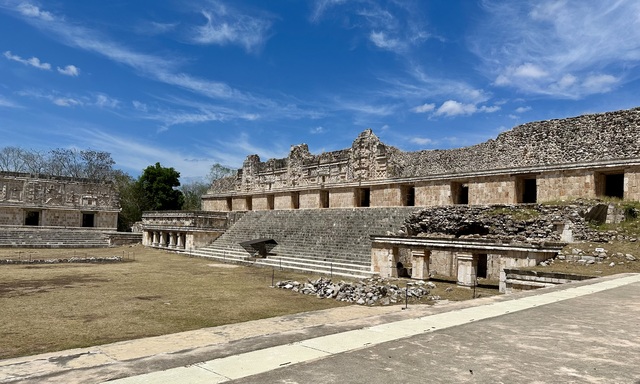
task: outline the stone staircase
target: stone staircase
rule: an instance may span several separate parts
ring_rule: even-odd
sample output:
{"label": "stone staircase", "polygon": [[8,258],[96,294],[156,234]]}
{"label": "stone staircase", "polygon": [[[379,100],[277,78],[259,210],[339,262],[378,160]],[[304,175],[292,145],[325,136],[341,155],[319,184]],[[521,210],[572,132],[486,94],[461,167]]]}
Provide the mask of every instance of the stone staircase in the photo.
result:
{"label": "stone staircase", "polygon": [[[227,262],[231,262],[258,266],[349,277],[368,277],[372,275],[370,264],[371,242],[369,236],[373,234],[385,234],[389,231],[395,232],[399,229],[406,217],[420,208],[412,207],[394,207],[392,208],[364,208],[297,210],[249,211],[221,236],[208,246],[185,252],[193,256],[205,257]],[[278,243],[265,258],[256,258],[242,247],[239,243],[260,238],[272,238]]]}
{"label": "stone staircase", "polygon": [[92,248],[109,247],[109,241],[107,233],[101,231],[72,228],[74,229],[46,228],[0,227],[0,247],[9,248]]}

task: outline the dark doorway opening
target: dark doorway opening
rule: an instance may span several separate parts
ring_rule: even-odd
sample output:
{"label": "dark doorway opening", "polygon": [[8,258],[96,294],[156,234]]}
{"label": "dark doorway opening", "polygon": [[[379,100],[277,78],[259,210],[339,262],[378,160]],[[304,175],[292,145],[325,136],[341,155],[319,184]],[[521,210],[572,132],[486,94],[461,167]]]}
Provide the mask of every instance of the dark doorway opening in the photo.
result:
{"label": "dark doorway opening", "polygon": [[251,211],[252,209],[252,197],[246,197],[245,202],[246,200],[246,210]]}
{"label": "dark doorway opening", "polygon": [[291,205],[293,209],[299,209],[300,203],[300,193],[298,192],[292,192],[291,195]]}
{"label": "dark doorway opening", "polygon": [[320,190],[320,208],[329,208],[329,191]]}
{"label": "dark doorway opening", "polygon": [[487,270],[488,258],[487,254],[480,254],[476,256],[478,257],[476,274],[477,278],[487,278]]}
{"label": "dark doorway opening", "polygon": [[468,205],[469,203],[469,189],[468,184],[464,183],[452,183],[451,187],[452,193],[453,204],[457,204]]}
{"label": "dark doorway opening", "polygon": [[82,216],[82,227],[94,227],[95,225],[94,221],[95,219],[95,214],[91,213],[83,213]]}
{"label": "dark doorway opening", "polygon": [[25,225],[30,226],[39,226],[40,211],[27,211],[25,215]]}
{"label": "dark doorway opening", "polygon": [[537,184],[535,178],[530,178],[522,180],[522,196],[521,203],[537,203]]}
{"label": "dark doorway opening", "polygon": [[270,210],[274,210],[274,195],[267,195],[267,209]]}
{"label": "dark doorway opening", "polygon": [[604,175],[604,195],[608,197],[613,197],[622,199],[624,194],[624,173],[620,173],[618,174],[608,174]]}
{"label": "dark doorway opening", "polygon": [[358,198],[357,202],[357,206],[360,207],[369,207],[370,205],[370,189],[368,188],[360,188],[359,190],[358,188],[357,198]]}
{"label": "dark doorway opening", "polygon": [[412,184],[408,186],[404,186],[402,190],[403,204],[405,206],[415,206],[415,188]]}
{"label": "dark doorway opening", "polygon": [[227,209],[228,211],[232,211],[233,207],[232,201],[232,197],[231,199],[230,197],[226,199],[226,203]]}

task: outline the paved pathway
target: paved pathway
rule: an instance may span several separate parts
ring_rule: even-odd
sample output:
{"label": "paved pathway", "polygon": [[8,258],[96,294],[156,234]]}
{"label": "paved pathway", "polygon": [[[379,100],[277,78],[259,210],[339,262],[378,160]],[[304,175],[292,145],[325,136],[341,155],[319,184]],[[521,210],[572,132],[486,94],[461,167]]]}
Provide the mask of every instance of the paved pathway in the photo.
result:
{"label": "paved pathway", "polygon": [[554,288],[432,307],[415,305],[404,312],[397,307],[370,308],[349,307],[118,343],[103,346],[0,361],[0,383],[25,382],[109,382],[121,384],[152,383],[218,383],[232,381],[246,383],[329,383],[360,382],[377,383],[400,382],[465,382],[492,383],[571,382],[640,383],[640,274],[630,274],[598,279]]}

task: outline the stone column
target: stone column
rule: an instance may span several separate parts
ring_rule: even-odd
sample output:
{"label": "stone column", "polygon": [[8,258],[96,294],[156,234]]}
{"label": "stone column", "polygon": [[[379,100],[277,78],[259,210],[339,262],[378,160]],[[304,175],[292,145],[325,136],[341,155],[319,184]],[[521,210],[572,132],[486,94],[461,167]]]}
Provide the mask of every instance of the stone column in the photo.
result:
{"label": "stone column", "polygon": [[176,247],[181,249],[184,248],[184,244],[183,240],[184,234],[182,233],[178,233],[177,236],[177,242]]}
{"label": "stone column", "polygon": [[159,233],[156,231],[152,231],[152,246],[158,246],[159,240]]}
{"label": "stone column", "polygon": [[457,255],[458,266],[457,275],[457,285],[464,287],[471,287],[476,284],[477,262],[477,256],[467,253],[458,252]]}
{"label": "stone column", "polygon": [[429,279],[429,262],[431,251],[426,249],[421,250],[412,250],[411,254],[412,256],[412,270],[411,279],[420,279],[422,280]]}
{"label": "stone column", "polygon": [[159,238],[160,239],[159,244],[160,247],[166,247],[167,242],[166,235],[164,232],[160,231]]}
{"label": "stone column", "polygon": [[175,248],[176,245],[175,240],[176,234],[172,232],[169,232],[169,247],[171,248]]}

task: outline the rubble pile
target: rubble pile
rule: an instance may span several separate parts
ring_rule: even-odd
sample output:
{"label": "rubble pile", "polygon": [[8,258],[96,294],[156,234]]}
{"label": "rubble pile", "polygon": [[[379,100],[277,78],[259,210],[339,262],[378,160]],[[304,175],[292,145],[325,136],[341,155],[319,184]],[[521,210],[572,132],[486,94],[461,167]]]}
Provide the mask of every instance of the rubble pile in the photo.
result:
{"label": "rubble pile", "polygon": [[405,288],[379,277],[374,277],[354,283],[342,281],[334,282],[330,279],[320,277],[318,280],[308,280],[304,283],[290,280],[286,281],[278,281],[275,285],[276,288],[287,289],[307,295],[314,295],[320,298],[329,298],[344,302],[355,303],[361,305],[388,305],[404,301],[406,297],[418,299],[422,298],[426,298],[430,300],[440,300],[438,296],[430,295],[430,290],[436,288],[435,283],[422,281],[408,282]]}

